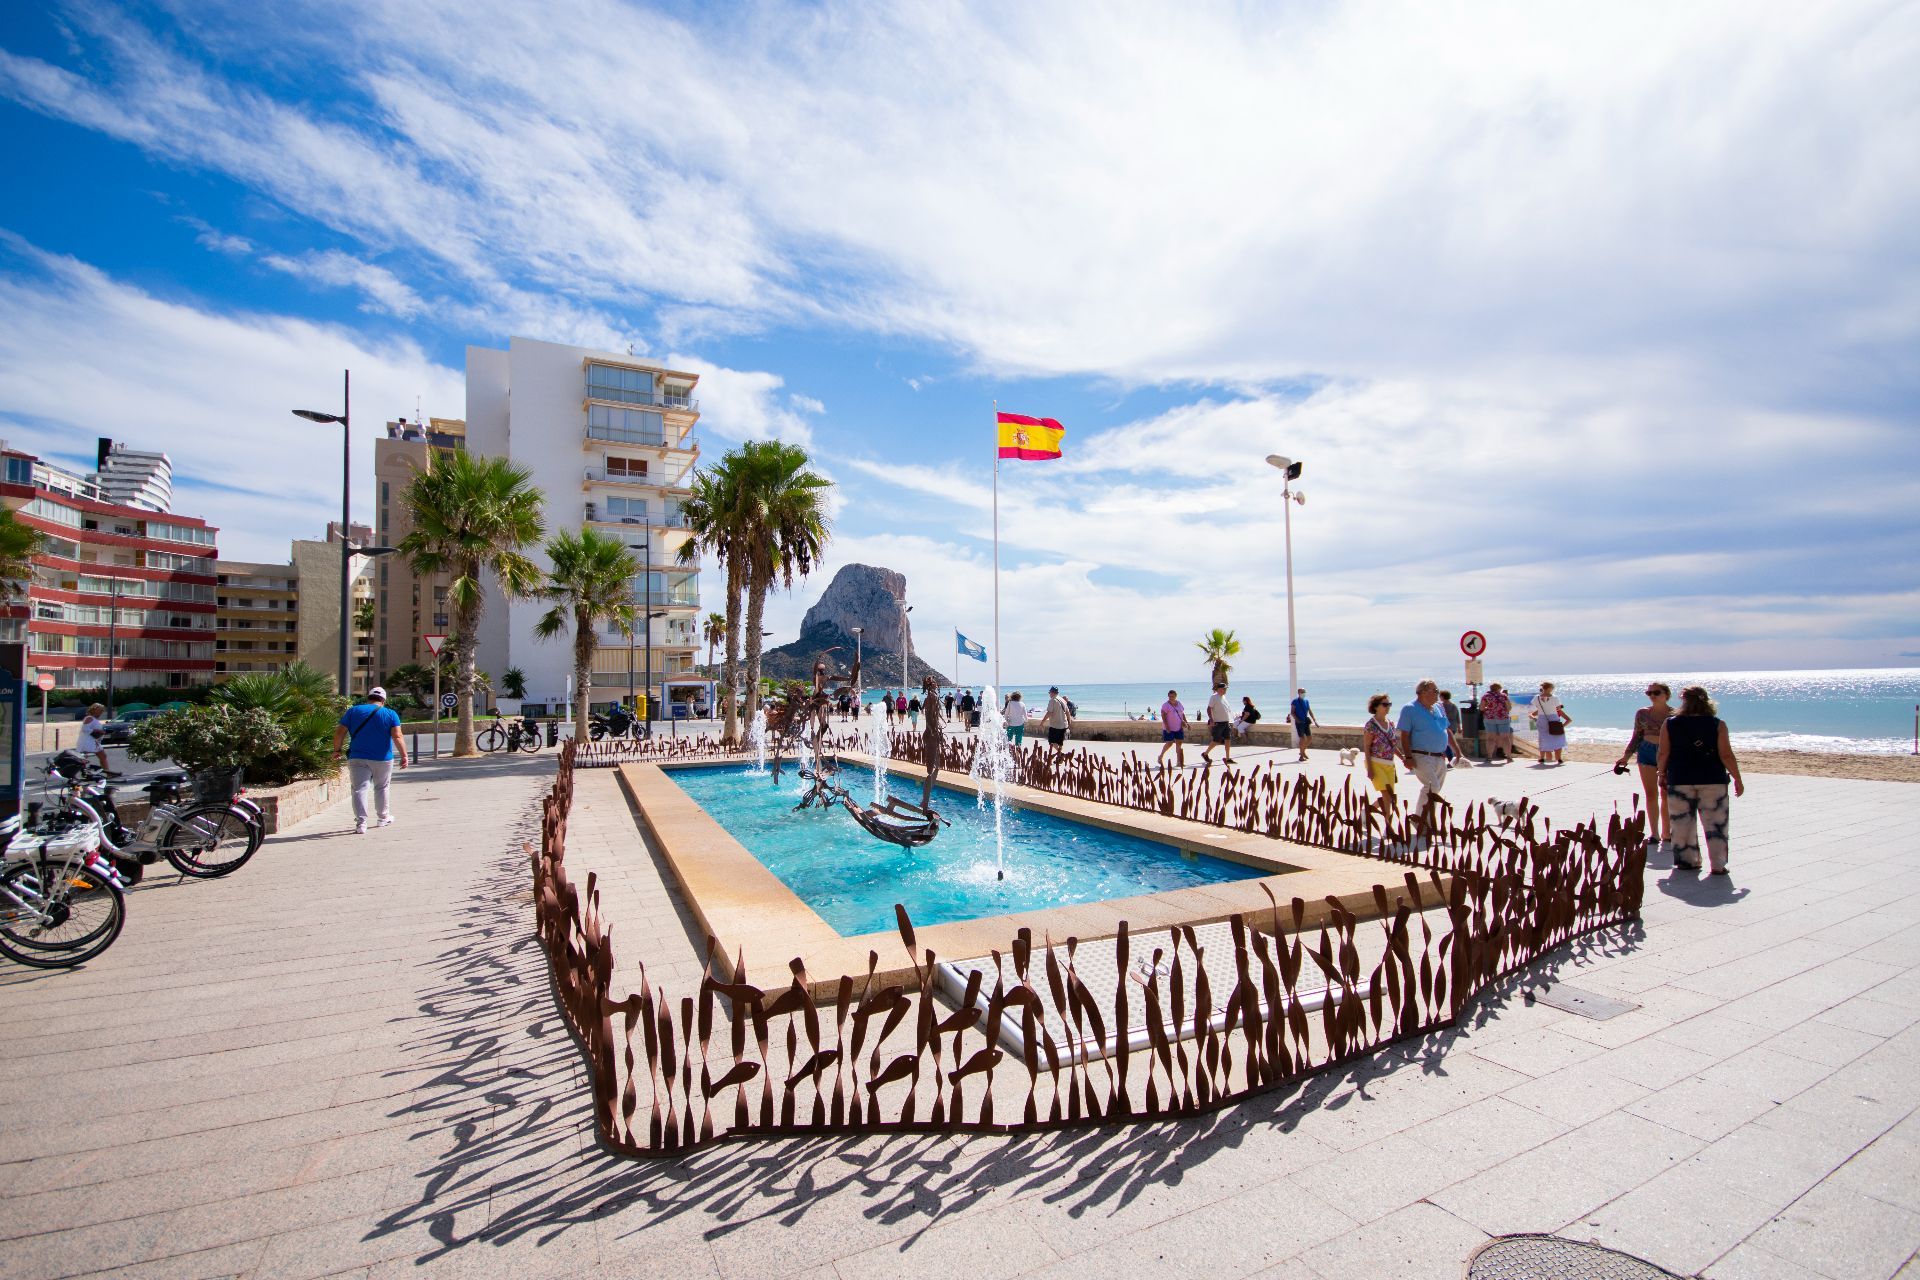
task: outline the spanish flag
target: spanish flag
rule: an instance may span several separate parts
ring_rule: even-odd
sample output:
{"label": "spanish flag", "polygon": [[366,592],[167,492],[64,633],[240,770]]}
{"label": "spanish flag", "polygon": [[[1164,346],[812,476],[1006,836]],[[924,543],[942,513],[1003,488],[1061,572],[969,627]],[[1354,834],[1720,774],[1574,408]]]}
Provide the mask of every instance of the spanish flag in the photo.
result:
{"label": "spanish flag", "polygon": [[1062,456],[1062,439],[1065,429],[1058,421],[1050,418],[1038,418],[1002,412],[997,414],[999,457],[1024,460],[1052,460]]}

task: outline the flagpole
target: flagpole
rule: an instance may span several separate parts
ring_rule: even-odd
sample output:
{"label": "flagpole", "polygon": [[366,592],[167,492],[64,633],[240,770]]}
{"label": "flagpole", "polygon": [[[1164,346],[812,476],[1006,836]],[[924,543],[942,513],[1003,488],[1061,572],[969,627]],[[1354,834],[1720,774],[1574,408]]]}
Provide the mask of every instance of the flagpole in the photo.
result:
{"label": "flagpole", "polygon": [[996,696],[1000,685],[1000,618],[998,584],[999,570],[998,507],[999,433],[996,397],[993,403],[994,418],[993,509],[993,539],[994,543],[993,578],[994,639],[993,654]]}

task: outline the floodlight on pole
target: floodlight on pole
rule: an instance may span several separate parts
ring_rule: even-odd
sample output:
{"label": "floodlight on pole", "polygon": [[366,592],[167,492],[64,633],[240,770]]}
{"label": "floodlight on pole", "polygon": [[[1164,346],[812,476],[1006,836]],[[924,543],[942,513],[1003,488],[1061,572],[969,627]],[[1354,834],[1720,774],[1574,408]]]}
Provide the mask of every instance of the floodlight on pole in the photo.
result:
{"label": "floodlight on pole", "polygon": [[[1303,463],[1280,454],[1269,454],[1265,460],[1283,474],[1283,501],[1288,645],[1289,701],[1298,696],[1297,644],[1291,547],[1290,502],[1304,503],[1304,494],[1297,494],[1291,488],[1292,482],[1300,478],[1303,472]],[[1299,747],[1298,723],[1290,713],[1288,718],[1293,747]]]}

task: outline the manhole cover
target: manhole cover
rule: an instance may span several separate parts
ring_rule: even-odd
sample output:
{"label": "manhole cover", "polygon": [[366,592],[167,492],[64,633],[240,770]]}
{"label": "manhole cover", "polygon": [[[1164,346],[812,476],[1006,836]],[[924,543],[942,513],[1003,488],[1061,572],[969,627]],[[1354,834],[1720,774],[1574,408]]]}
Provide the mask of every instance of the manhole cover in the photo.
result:
{"label": "manhole cover", "polygon": [[1512,1236],[1493,1239],[1479,1248],[1469,1260],[1466,1280],[1680,1280],[1675,1274],[1639,1258],[1597,1245],[1547,1236]]}
{"label": "manhole cover", "polygon": [[1595,1020],[1606,1020],[1637,1009],[1637,1005],[1559,983],[1554,983],[1531,989],[1529,995],[1540,1003]]}

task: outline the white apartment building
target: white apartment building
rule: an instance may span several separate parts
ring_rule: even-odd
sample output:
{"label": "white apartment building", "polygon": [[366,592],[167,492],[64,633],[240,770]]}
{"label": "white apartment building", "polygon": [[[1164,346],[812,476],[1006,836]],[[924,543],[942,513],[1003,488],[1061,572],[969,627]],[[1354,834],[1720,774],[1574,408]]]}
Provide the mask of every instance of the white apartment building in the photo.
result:
{"label": "white apartment building", "polygon": [[[548,531],[588,526],[620,536],[651,569],[635,579],[636,601],[652,601],[651,650],[655,715],[664,719],[666,696],[706,704],[708,695],[695,674],[699,613],[698,566],[681,566],[678,552],[688,536],[680,502],[688,495],[698,454],[696,374],[668,369],[641,358],[515,337],[506,349],[467,348],[466,448],[476,453],[503,456],[528,469],[545,498]],[[498,684],[505,669],[518,666],[526,676],[528,706],[558,709],[566,700],[572,669],[571,640],[537,638],[534,626],[550,605],[538,600],[506,602],[491,595],[480,628],[478,663]],[[595,705],[613,704],[633,691],[644,694],[647,638],[637,626],[631,643],[616,630],[602,635],[593,678]],[[549,566],[542,550],[533,556],[543,569]]]}
{"label": "white apartment building", "polygon": [[170,458],[164,452],[136,450],[106,438],[99,438],[96,456],[96,471],[91,478],[103,492],[108,502],[160,513],[170,513],[172,495]]}

